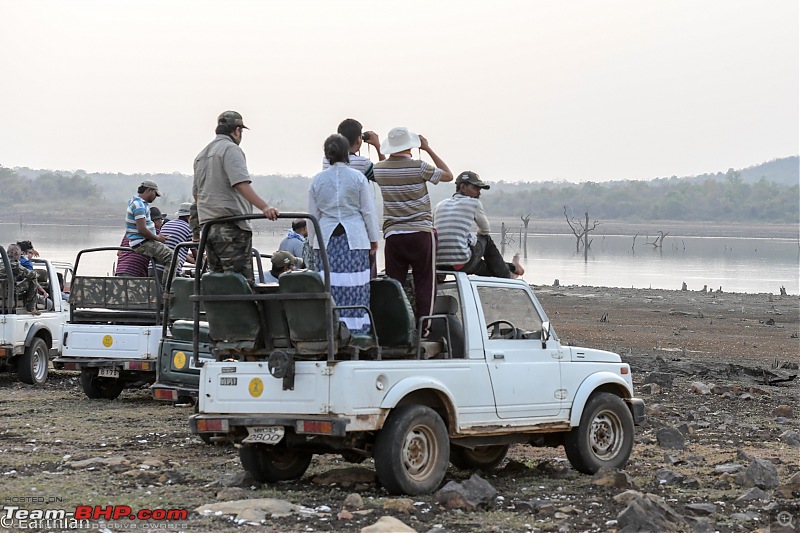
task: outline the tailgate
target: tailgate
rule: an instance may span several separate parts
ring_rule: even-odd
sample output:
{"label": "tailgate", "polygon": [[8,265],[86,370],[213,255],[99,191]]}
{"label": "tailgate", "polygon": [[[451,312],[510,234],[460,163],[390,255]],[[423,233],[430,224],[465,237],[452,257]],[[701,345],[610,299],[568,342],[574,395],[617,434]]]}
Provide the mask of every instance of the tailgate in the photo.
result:
{"label": "tailgate", "polygon": [[138,359],[157,359],[162,326],[116,326],[108,325],[68,324],[65,328],[65,345],[62,352],[62,357],[67,358]]}
{"label": "tailgate", "polygon": [[199,409],[201,413],[254,414],[322,414],[328,411],[330,384],[331,377],[326,362],[295,361],[294,390],[283,390],[283,380],[272,377],[269,372],[267,362],[263,362],[209,362],[203,366],[201,372]]}

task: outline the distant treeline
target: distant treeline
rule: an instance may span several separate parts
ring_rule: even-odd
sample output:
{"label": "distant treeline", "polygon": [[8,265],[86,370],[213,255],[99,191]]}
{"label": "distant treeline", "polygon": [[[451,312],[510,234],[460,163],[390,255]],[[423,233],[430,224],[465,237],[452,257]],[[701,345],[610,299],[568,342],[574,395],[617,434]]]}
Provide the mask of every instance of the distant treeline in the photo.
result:
{"label": "distant treeline", "polygon": [[[800,218],[800,178],[798,170],[798,156],[775,160],[744,169],[681,178],[675,177],[641,181],[586,182],[582,183],[552,182],[518,183],[496,182],[482,196],[487,215],[495,217],[531,215],[534,219],[563,218],[565,205],[570,216],[580,217],[587,211],[593,220],[647,221],[668,220],[707,222],[741,222],[796,223]],[[39,171],[26,168],[5,168],[0,165],[0,218],[33,209],[39,212],[47,210],[54,214],[85,213],[88,203],[95,212],[118,213],[143,179],[156,179],[163,193],[157,205],[168,209],[191,199],[191,177],[177,173],[167,174],[123,174],[52,171]],[[305,211],[311,178],[302,176],[252,176],[255,189],[272,204],[285,211]],[[432,202],[436,203],[455,192],[453,184],[441,184],[430,188]]]}

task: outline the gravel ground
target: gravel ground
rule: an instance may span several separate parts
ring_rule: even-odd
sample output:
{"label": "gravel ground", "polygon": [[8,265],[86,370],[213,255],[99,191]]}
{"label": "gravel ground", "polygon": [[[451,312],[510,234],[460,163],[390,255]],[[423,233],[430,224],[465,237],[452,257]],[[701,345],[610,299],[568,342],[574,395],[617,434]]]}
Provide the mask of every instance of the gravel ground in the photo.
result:
{"label": "gravel ground", "polygon": [[[354,478],[340,475],[335,484],[324,484],[318,476],[354,466],[335,456],[316,457],[302,480],[263,487],[243,477],[236,450],[229,446],[208,446],[188,433],[187,420],[193,408],[154,403],[146,390],[126,391],[116,401],[94,401],[84,398],[75,373],[53,371],[46,385],[34,388],[16,382],[13,375],[0,374],[0,506],[17,506],[26,510],[125,505],[138,509],[189,509],[187,519],[160,523],[126,520],[90,523],[93,528],[207,531],[358,531],[389,515],[417,531],[614,531],[637,517],[630,500],[645,501],[627,489],[653,495],[658,504],[643,514],[662,518],[657,530],[736,531],[765,530],[770,520],[792,517],[795,529],[800,518],[800,443],[797,380],[790,380],[800,360],[798,297],[673,291],[544,286],[535,288],[563,342],[619,352],[632,365],[635,387],[648,406],[648,419],[637,430],[635,449],[622,477],[610,474],[596,478],[572,470],[561,448],[511,447],[507,460],[492,472],[478,474],[498,491],[488,504],[469,510],[443,508],[432,495],[408,500],[391,497],[371,480],[371,460],[358,465]],[[202,515],[192,511],[199,506],[227,501],[270,497],[302,507],[284,516],[268,517],[262,525],[238,524],[225,515]],[[743,477],[742,470],[767,463],[766,480]],[[445,481],[465,482],[473,473],[451,467]],[[764,499],[740,500],[755,484],[762,485]],[[47,532],[67,529],[61,521],[34,523]],[[683,442],[683,449],[665,448],[664,431]],[[15,530],[21,526],[0,520],[0,529]],[[383,531],[399,531],[397,522]],[[640,523],[623,530],[644,529]]]}

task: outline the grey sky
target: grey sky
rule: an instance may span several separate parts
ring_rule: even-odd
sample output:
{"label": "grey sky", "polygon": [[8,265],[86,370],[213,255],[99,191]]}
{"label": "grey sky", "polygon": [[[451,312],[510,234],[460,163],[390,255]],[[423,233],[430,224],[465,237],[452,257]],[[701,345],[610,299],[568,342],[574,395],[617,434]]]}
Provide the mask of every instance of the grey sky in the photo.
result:
{"label": "grey sky", "polygon": [[402,125],[423,134],[454,172],[472,168],[486,179],[506,181],[643,179],[727,170],[798,153],[800,40],[798,0],[438,1],[373,2],[363,1],[26,1],[0,0],[0,101],[5,126],[0,130],[0,165],[111,172],[191,172],[193,157],[213,136],[216,114],[229,108],[241,112],[249,128],[242,143],[252,173],[314,174],[319,170],[323,142],[343,118],[354,117],[384,138],[391,127]]}

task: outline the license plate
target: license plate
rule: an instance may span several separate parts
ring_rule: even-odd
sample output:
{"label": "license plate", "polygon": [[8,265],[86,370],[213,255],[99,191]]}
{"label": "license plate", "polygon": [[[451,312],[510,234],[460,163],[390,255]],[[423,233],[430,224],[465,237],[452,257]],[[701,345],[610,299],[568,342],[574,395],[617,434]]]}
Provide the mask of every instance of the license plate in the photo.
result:
{"label": "license plate", "polygon": [[253,443],[276,444],[282,440],[285,431],[283,426],[270,426],[266,427],[247,427],[248,435],[242,442],[245,443]]}
{"label": "license plate", "polygon": [[100,368],[98,371],[98,377],[113,378],[119,378],[119,370],[115,368]]}
{"label": "license plate", "polygon": [[220,377],[220,385],[223,386],[236,386],[237,384],[237,377],[229,377],[224,376]]}

